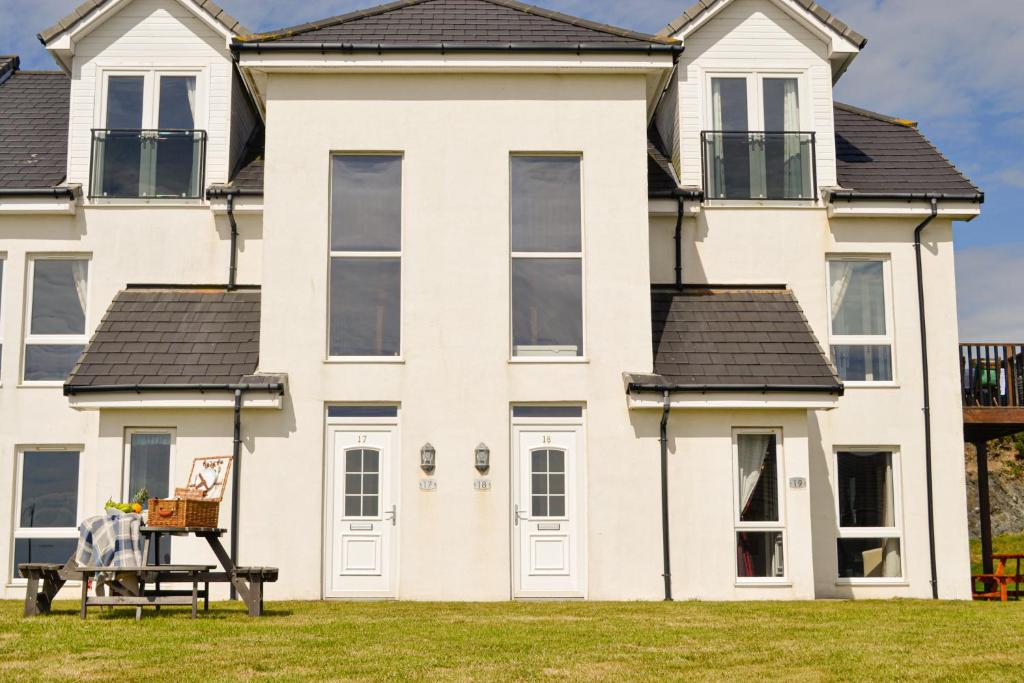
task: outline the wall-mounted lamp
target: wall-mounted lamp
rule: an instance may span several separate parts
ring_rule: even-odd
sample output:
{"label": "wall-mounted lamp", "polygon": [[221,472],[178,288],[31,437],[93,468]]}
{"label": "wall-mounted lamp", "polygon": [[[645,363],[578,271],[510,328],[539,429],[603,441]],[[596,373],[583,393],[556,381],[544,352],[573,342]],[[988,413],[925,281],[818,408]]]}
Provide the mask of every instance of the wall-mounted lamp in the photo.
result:
{"label": "wall-mounted lamp", "polygon": [[482,474],[488,472],[490,465],[490,452],[488,447],[485,444],[481,443],[475,448],[475,468]]}
{"label": "wall-mounted lamp", "polygon": [[421,462],[420,466],[423,471],[428,474],[432,474],[436,467],[436,450],[428,441],[421,449]]}

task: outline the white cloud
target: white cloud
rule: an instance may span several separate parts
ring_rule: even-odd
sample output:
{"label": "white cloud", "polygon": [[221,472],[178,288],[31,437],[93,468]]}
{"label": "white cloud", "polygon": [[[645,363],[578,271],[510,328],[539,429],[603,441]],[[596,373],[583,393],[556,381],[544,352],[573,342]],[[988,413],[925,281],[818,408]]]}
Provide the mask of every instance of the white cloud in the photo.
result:
{"label": "white cloud", "polygon": [[965,341],[1018,342],[1024,339],[1024,311],[1015,290],[1020,280],[1020,273],[1024,272],[1024,243],[1004,245],[964,248],[957,251],[956,264],[960,338]]}

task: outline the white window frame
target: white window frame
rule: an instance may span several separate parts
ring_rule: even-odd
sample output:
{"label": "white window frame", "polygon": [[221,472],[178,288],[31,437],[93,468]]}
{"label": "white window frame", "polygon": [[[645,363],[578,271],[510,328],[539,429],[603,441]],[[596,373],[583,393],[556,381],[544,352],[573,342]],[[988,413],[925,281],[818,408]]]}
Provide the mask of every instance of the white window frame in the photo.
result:
{"label": "white window frame", "polygon": [[[14,486],[14,505],[12,519],[12,534],[10,546],[10,563],[13,568],[16,541],[20,539],[68,539],[77,540],[80,535],[77,527],[33,527],[21,528],[20,523],[20,513],[22,505],[23,488],[24,458],[26,452],[60,453],[69,452],[77,452],[79,457],[78,462],[76,521],[82,518],[84,485],[83,478],[84,445],[31,444],[16,446],[16,456]],[[27,581],[15,572],[12,574],[10,583],[14,585],[24,585]]]}
{"label": "white window frame", "polygon": [[[868,380],[864,381],[850,380],[842,380],[845,387],[894,387],[898,385],[897,362],[894,329],[895,325],[891,265],[891,254],[855,254],[834,253],[826,255],[826,312],[828,324],[828,357],[834,361],[832,346],[888,346],[890,350],[892,380]],[[886,326],[886,335],[838,335],[833,330],[833,318],[831,310],[832,292],[832,282],[831,273],[832,263],[837,261],[852,262],[881,262],[883,269],[884,318]]]}
{"label": "white window frame", "polygon": [[[838,577],[838,547],[835,548],[835,572],[837,585],[901,585],[906,582],[907,570],[907,554],[904,540],[902,472],[900,453],[900,448],[893,446],[834,446],[832,457],[833,476],[832,485],[835,493],[834,508],[837,532],[836,539],[878,538],[885,539],[898,539],[900,547],[900,557],[901,573],[900,577]],[[895,527],[842,527],[840,513],[839,453],[849,453],[867,453],[886,452],[890,454],[893,477],[893,496]]]}
{"label": "white window frame", "polygon": [[136,68],[120,66],[97,67],[97,96],[93,128],[106,129],[107,99],[110,76],[143,76],[143,107],[141,129],[157,129],[159,112],[159,89],[157,85],[161,76],[192,76],[196,78],[196,98],[194,116],[195,130],[208,130],[208,124],[205,102],[207,66],[197,66],[140,67]]}
{"label": "white window frame", "polygon": [[[404,362],[406,295],[406,267],[404,255],[406,220],[406,173],[405,153],[401,151],[359,151],[332,151],[329,156],[329,172],[327,246],[328,254],[326,280],[327,285],[325,319],[324,350],[326,363],[400,364]],[[400,267],[399,310],[399,349],[397,356],[331,355],[330,345],[331,309],[331,266],[334,258],[398,259]],[[334,182],[333,169],[333,159],[340,156],[368,156],[397,157],[401,160],[400,211],[400,248],[396,251],[335,251],[331,249],[331,233],[333,217],[332,187]]]}
{"label": "white window frame", "polygon": [[[789,555],[786,504],[784,441],[782,427],[738,427],[732,429],[732,474],[731,481],[732,491],[733,525],[731,549],[734,578],[737,586],[762,585],[790,585],[791,581],[789,573],[790,560]],[[739,437],[744,434],[763,435],[774,435],[776,439],[775,451],[777,475],[778,522],[742,522],[740,518],[739,483],[739,462],[738,445]],[[738,536],[739,532],[782,532],[783,577],[741,577],[736,566]]]}
{"label": "white window frame", "polygon": [[[510,256],[509,260],[508,285],[509,362],[519,364],[552,363],[587,363],[589,345],[587,339],[587,277],[585,253],[586,249],[586,233],[585,156],[582,151],[545,152],[516,151],[510,153],[508,159],[508,240]],[[580,252],[520,252],[511,250],[512,236],[511,213],[511,166],[513,157],[563,157],[578,158],[580,163]],[[512,299],[512,263],[517,259],[576,259],[580,260],[581,278],[581,339],[582,349],[579,355],[558,355],[557,351],[549,355],[516,355],[514,339],[514,309]]]}
{"label": "white window frame", "polygon": [[125,429],[124,440],[124,451],[122,475],[122,500],[126,501],[135,495],[136,491],[128,491],[132,464],[131,439],[134,434],[166,434],[170,436],[168,491],[166,493],[149,491],[151,495],[159,498],[170,497],[173,493],[173,481],[175,472],[176,454],[176,429],[171,427],[134,427]]}
{"label": "white window frame", "polygon": [[748,122],[748,132],[764,131],[763,81],[767,79],[782,78],[795,78],[798,82],[798,104],[800,115],[800,131],[793,132],[809,132],[814,130],[814,122],[810,104],[807,69],[788,69],[784,68],[756,70],[742,69],[719,69],[704,71],[703,97],[705,101],[703,109],[704,125],[701,130],[714,130],[712,87],[712,80],[719,78],[745,79],[747,88]]}
{"label": "white window frame", "polygon": [[[27,359],[27,348],[31,345],[80,345],[84,348],[88,343],[91,326],[90,321],[90,306],[93,272],[91,254],[81,253],[39,253],[28,255],[26,271],[24,328],[22,346],[22,361],[20,369],[21,386],[38,387],[62,387],[65,380],[46,380],[34,381],[25,379],[25,366]],[[85,309],[84,314],[85,324],[83,333],[79,335],[61,335],[31,334],[34,291],[34,281],[35,263],[42,260],[83,260],[87,262]]]}

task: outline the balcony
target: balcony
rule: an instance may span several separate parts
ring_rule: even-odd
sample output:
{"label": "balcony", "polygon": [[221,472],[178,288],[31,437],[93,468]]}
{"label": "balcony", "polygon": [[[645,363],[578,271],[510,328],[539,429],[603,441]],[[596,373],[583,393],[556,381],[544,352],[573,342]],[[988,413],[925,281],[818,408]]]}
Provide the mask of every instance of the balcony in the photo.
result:
{"label": "balcony", "polygon": [[815,133],[809,132],[703,131],[701,135],[704,176],[704,194],[707,199],[742,200],[816,200],[817,191]]}
{"label": "balcony", "polygon": [[206,132],[201,130],[155,130],[93,129],[92,144],[90,198],[112,198],[135,199],[143,198],[184,199],[200,199],[204,188]]}
{"label": "balcony", "polygon": [[960,344],[961,392],[964,412],[965,434],[970,442],[978,438],[994,438],[1024,430],[1024,344],[1013,343]]}

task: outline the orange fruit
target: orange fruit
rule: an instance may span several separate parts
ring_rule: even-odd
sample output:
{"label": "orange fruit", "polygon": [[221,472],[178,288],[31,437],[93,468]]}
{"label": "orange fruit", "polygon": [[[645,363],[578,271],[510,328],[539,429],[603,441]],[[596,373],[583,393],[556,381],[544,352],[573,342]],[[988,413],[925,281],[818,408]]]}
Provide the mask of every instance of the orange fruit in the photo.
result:
{"label": "orange fruit", "polygon": [[132,506],[133,511],[136,513],[141,513],[142,509],[142,508],[141,504],[135,502]]}

